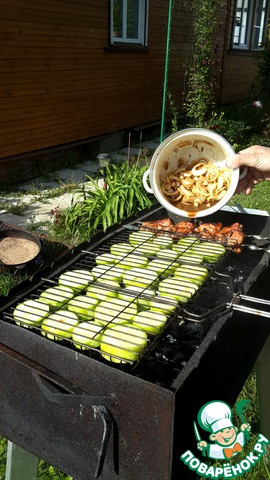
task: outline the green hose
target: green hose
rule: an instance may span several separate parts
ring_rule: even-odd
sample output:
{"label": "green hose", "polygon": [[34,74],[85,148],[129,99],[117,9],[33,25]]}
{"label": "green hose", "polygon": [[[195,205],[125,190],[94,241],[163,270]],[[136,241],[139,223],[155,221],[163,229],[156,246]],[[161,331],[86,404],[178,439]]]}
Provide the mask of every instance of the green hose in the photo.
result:
{"label": "green hose", "polygon": [[168,22],[167,31],[166,52],[165,62],[164,77],[163,93],[162,110],[161,124],[160,139],[160,143],[162,142],[164,138],[165,128],[166,106],[167,91],[168,75],[169,58],[170,46],[171,23],[172,18],[173,0],[169,0]]}

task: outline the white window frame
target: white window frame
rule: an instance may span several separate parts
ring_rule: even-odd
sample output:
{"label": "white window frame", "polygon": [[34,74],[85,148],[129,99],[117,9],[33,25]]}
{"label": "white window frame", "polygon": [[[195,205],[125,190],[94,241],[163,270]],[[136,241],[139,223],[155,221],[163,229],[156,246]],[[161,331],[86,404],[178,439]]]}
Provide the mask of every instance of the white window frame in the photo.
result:
{"label": "white window frame", "polygon": [[122,29],[123,33],[122,37],[114,36],[114,26],[113,22],[114,0],[110,0],[110,39],[111,45],[120,44],[130,44],[146,46],[147,45],[148,21],[148,4],[149,0],[139,0],[138,19],[138,37],[134,38],[127,37],[127,4],[128,0],[122,0],[123,15],[122,24]]}
{"label": "white window frame", "polygon": [[[265,39],[267,29],[270,0],[235,0],[235,7],[232,32],[232,50],[242,50],[251,51],[263,49],[263,43]],[[260,4],[259,16],[261,20],[260,25],[256,25],[256,21],[258,10]],[[256,45],[255,39],[259,28],[259,41]],[[240,17],[237,23],[237,13],[239,16],[239,11],[240,10]],[[239,41],[236,41],[237,37]]]}

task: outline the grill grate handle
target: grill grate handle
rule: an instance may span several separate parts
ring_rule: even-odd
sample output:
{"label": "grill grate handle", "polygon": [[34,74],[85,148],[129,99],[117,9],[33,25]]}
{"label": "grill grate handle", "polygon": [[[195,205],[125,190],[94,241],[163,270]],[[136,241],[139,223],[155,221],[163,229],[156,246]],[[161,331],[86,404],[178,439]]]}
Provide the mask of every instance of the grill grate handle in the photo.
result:
{"label": "grill grate handle", "polygon": [[[266,311],[244,305],[242,305],[239,303],[233,303],[230,305],[233,309],[234,310],[239,311],[244,313],[251,314],[258,316],[261,316],[265,318],[270,318],[270,311]],[[265,299],[258,298],[245,295],[238,295],[236,298],[237,300],[244,301],[252,303],[261,304],[268,306],[270,306],[270,301]]]}

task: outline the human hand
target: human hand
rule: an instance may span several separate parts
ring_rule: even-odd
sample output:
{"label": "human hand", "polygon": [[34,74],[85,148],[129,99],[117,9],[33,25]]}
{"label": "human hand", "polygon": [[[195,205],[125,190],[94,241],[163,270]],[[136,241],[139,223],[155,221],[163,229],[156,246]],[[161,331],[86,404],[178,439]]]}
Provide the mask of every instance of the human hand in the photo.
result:
{"label": "human hand", "polygon": [[266,147],[260,146],[255,145],[241,151],[232,158],[227,161],[227,167],[234,168],[240,168],[246,166],[248,167],[248,171],[246,176],[241,180],[239,182],[235,193],[240,193],[244,192],[248,195],[250,194],[254,186],[260,182],[265,180],[270,181],[270,148]]}

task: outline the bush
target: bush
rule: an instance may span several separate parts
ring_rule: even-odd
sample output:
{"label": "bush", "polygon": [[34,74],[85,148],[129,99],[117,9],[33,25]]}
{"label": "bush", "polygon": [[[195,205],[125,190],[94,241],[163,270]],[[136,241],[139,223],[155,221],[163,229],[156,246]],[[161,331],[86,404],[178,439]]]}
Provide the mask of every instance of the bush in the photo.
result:
{"label": "bush", "polygon": [[246,141],[250,133],[251,128],[244,120],[240,120],[226,119],[223,111],[219,115],[215,113],[212,117],[208,123],[208,128],[223,136],[232,146],[236,150],[242,149],[246,145]]}

